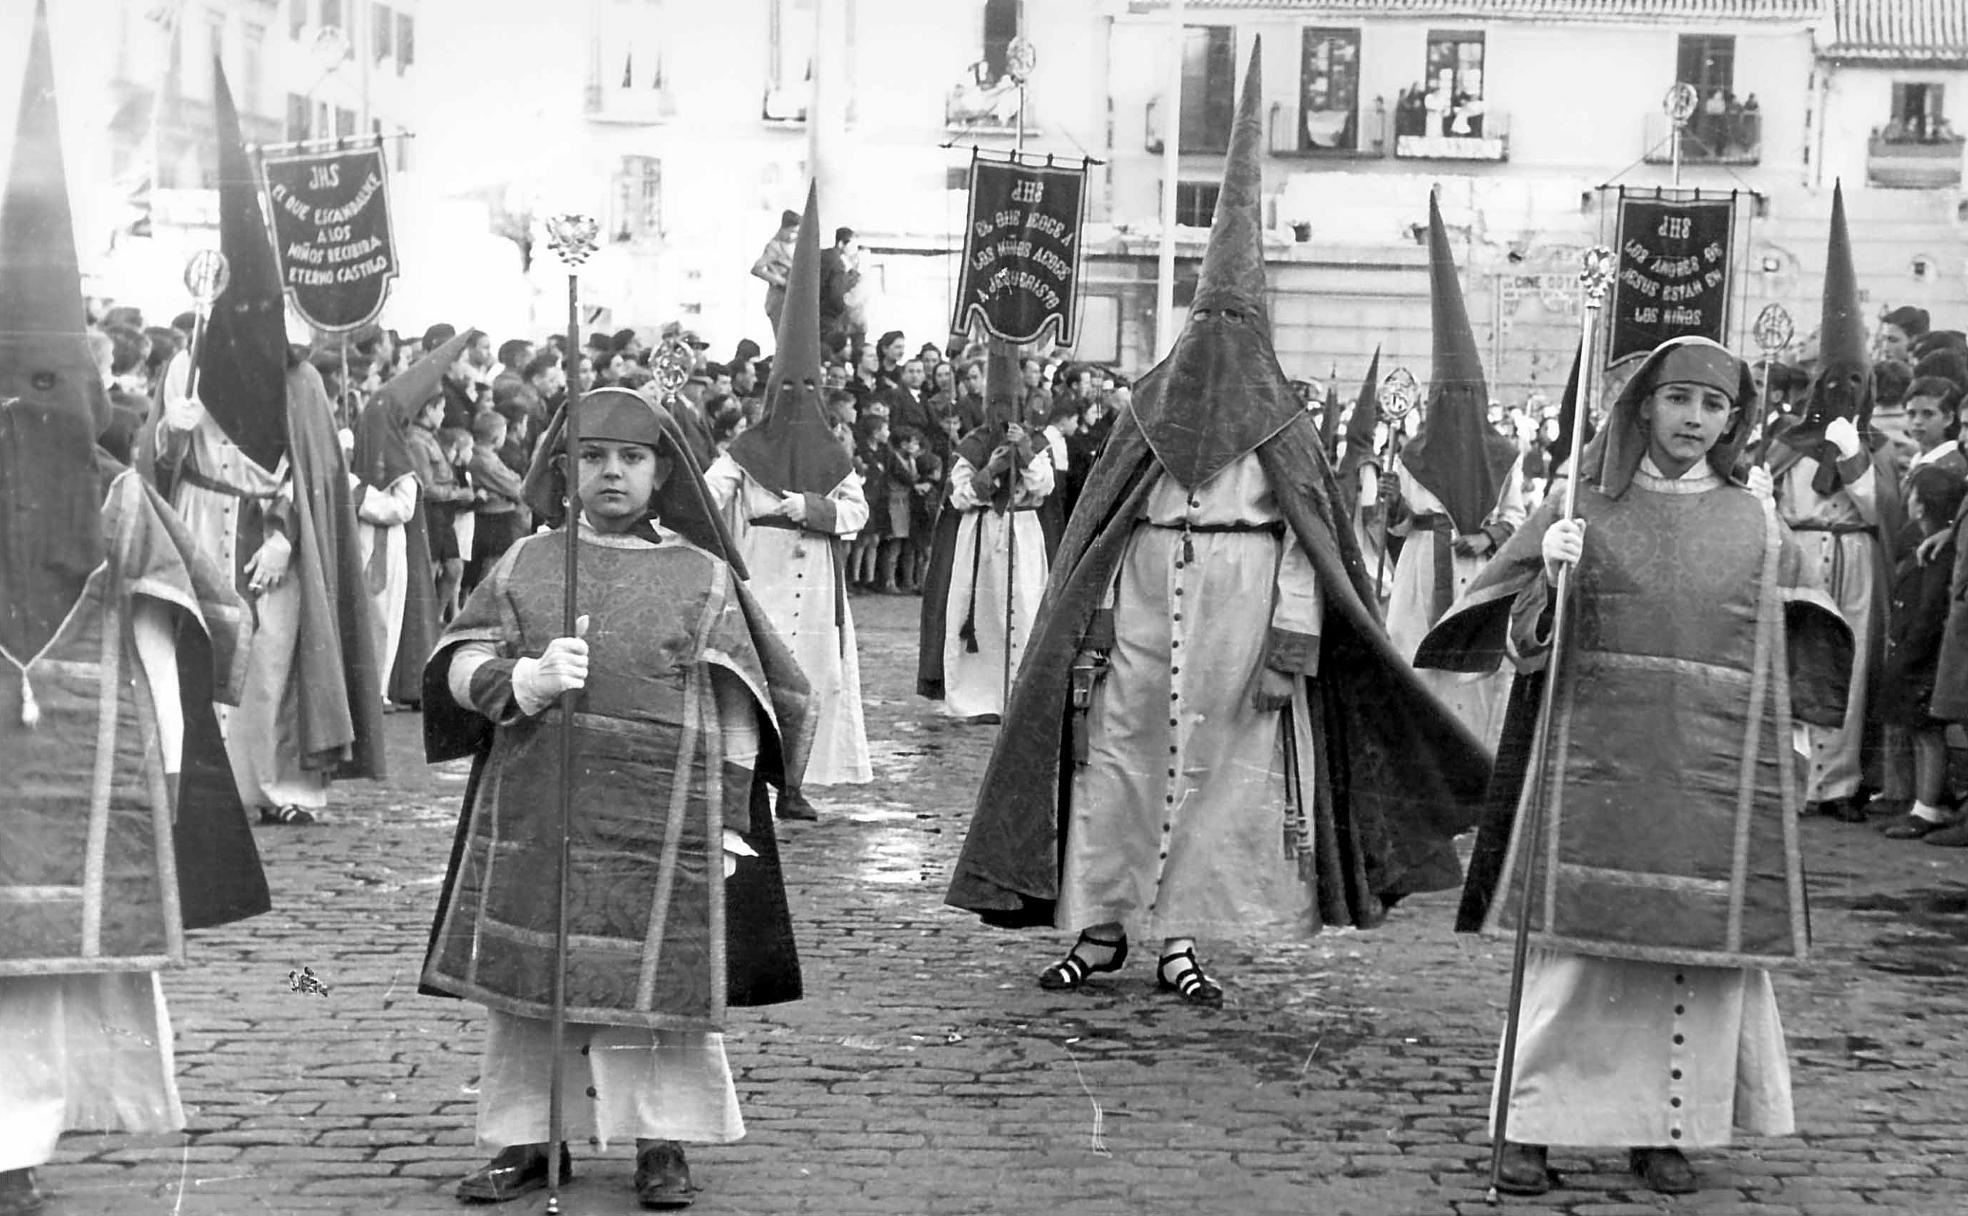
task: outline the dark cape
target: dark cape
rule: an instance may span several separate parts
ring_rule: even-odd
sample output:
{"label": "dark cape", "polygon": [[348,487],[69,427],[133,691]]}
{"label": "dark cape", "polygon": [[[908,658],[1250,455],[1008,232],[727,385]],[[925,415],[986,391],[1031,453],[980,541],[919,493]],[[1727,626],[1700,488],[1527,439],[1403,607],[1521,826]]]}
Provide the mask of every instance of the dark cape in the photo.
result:
{"label": "dark cape", "polygon": [[286,451],[292,468],[296,536],[291,562],[302,595],[293,675],[297,687],[299,746],[302,767],[338,778],[382,778],[386,768],[382,735],[380,645],[376,617],[367,591],[348,473],[325,389],[315,368],[301,360],[286,370]]}
{"label": "dark cape", "polygon": [[171,792],[179,909],[184,929],[193,930],[219,926],[254,917],[271,909],[270,890],[218,726],[214,702],[237,704],[250,635],[245,608],[231,588],[231,580],[202,557],[189,533],[157,492],[105,453],[98,452],[97,465],[104,498],[104,518],[111,530],[127,529],[176,554],[198,608],[195,616],[183,603],[168,601],[176,619],[175,641],[183,731],[178,781]]}
{"label": "dark cape", "polygon": [[[1325,734],[1318,760],[1331,796],[1318,799],[1315,907],[1322,922],[1370,927],[1405,894],[1453,888],[1461,877],[1451,838],[1474,823],[1490,771],[1490,758],[1479,743],[1429,694],[1387,641],[1352,532],[1335,521],[1336,484],[1320,454],[1318,422],[1304,411],[1255,449],[1291,531],[1310,556],[1326,599],[1319,671],[1306,692]],[[1071,811],[1069,666],[1118,569],[1147,495],[1164,471],[1132,419],[1118,423],[1068,526],[1005,716],[1004,731],[985,774],[972,825],[944,900],[1001,927],[1052,926]]]}

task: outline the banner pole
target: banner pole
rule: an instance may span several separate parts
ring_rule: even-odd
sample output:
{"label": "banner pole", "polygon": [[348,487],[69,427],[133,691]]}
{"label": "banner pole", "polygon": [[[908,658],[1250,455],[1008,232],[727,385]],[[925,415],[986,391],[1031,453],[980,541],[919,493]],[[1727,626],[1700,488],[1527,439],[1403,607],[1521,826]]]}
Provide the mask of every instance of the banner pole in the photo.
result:
{"label": "banner pole", "polygon": [[1169,7],[1170,38],[1168,51],[1170,59],[1162,124],[1163,154],[1157,289],[1156,324],[1154,347],[1157,362],[1171,350],[1174,340],[1174,304],[1176,204],[1180,171],[1180,115],[1185,41],[1184,0],[1171,0]]}

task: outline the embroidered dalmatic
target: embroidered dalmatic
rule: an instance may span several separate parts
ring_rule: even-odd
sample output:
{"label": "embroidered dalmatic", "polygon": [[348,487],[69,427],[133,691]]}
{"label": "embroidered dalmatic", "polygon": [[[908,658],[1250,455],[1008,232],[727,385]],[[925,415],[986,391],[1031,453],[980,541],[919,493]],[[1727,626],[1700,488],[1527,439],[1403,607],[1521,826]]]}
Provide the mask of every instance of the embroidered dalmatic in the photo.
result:
{"label": "embroidered dalmatic", "polygon": [[[1509,1128],[1510,1139],[1536,1144],[1700,1147],[1726,1144],[1734,1130],[1783,1135],[1792,1130],[1789,1070],[1768,969],[1802,961],[1808,950],[1791,727],[1794,713],[1818,721],[1840,714],[1850,638],[1771,504],[1725,482],[1704,462],[1672,481],[1645,462],[1618,499],[1581,486],[1585,547],[1576,576],[1577,609],[1556,691],[1539,831],[1517,813],[1482,931],[1510,935],[1528,882],[1531,938]],[[1556,493],[1532,517],[1424,646],[1424,662],[1477,670],[1506,653],[1523,672],[1540,672],[1550,643],[1549,591],[1542,574],[1541,539],[1562,508]],[[1522,756],[1530,723],[1517,721],[1503,751]],[[1472,868],[1472,885],[1494,840],[1487,826]]]}

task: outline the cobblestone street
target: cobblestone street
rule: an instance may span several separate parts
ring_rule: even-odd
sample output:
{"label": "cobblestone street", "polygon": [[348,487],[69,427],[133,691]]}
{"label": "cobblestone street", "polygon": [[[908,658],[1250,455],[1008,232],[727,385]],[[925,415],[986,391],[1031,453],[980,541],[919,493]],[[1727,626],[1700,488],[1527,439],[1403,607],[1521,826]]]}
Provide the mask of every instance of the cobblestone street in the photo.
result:
{"label": "cobblestone street", "polygon": [[[940,903],[994,728],[947,723],[913,695],[916,599],[857,598],[876,784],[814,791],[822,821],[781,828],[809,998],[794,1005],[735,1011],[728,1042],[750,1135],[737,1145],[689,1149],[702,1213],[1297,1213],[1443,1216],[1484,1212],[1485,1109],[1507,982],[1507,948],[1451,933],[1453,893],[1410,901],[1375,933],[1330,933],[1308,942],[1204,942],[1228,992],[1222,1011],[1193,1010],[1155,992],[1151,958],[1076,995],[1040,992],[1033,979],[1064,941],[988,930]],[[463,763],[425,768],[414,714],[390,719],[392,783],[337,787],[331,823],[311,829],[257,829],[276,897],[272,914],[193,939],[191,968],[166,976],[189,1133],[169,1137],[71,1136],[42,1176],[53,1216],[324,1212],[462,1212],[451,1187],[485,1156],[471,1143],[482,1009],[416,994],[417,973],[465,775]],[[1968,856],[1816,819],[1806,824],[1817,953],[1810,967],[1777,979],[1793,1060],[1800,1136],[1693,1155],[1706,1189],[1678,1202],[1644,1191],[1618,1151],[1552,1154],[1568,1185],[1515,1207],[1590,1216],[1683,1212],[1810,1216],[1968,1211]],[[578,1144],[568,1213],[632,1213],[632,1147],[598,1155]],[[307,965],[328,989],[324,996],[293,991],[288,972]],[[497,1210],[540,1212],[544,1193]]]}

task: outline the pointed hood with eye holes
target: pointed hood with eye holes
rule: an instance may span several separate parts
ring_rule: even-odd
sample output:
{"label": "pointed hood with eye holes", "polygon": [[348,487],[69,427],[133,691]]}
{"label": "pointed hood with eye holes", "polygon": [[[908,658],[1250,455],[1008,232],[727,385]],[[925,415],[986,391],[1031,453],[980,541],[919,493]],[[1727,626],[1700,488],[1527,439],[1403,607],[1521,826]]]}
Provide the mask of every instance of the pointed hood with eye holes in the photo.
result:
{"label": "pointed hood with eye holes", "polygon": [[283,290],[271,238],[261,207],[257,176],[245,146],[238,117],[222,66],[213,60],[218,146],[220,248],[229,263],[230,283],[214,303],[199,354],[198,396],[230,440],[264,469],[273,470],[288,447],[285,392],[288,359]]}
{"label": "pointed hood with eye holes", "polygon": [[1835,182],[1829,231],[1819,339],[1819,366],[1808,392],[1803,419],[1783,437],[1788,445],[1803,451],[1816,443],[1819,466],[1812,487],[1821,495],[1831,495],[1843,486],[1835,448],[1823,439],[1826,426],[1837,417],[1851,420],[1864,438],[1876,445],[1878,441],[1869,436],[1874,403],[1872,370],[1840,183]]}
{"label": "pointed hood with eye holes", "polygon": [[101,486],[96,473],[94,442],[110,421],[109,401],[86,344],[85,312],[60,135],[45,4],[37,4],[4,199],[0,199],[0,396],[0,646],[24,661],[52,637],[101,559]]}
{"label": "pointed hood with eye holes", "polygon": [[1402,447],[1399,461],[1413,478],[1438,498],[1460,534],[1478,531],[1495,508],[1517,454],[1515,445],[1488,425],[1488,389],[1436,195],[1431,191],[1429,203],[1429,239],[1433,342],[1432,368],[1421,425],[1416,436]]}
{"label": "pointed hood with eye holes", "polygon": [[[1749,366],[1722,346],[1704,337],[1689,335],[1666,340],[1645,359],[1608,411],[1604,429],[1583,448],[1581,474],[1595,482],[1608,498],[1617,499],[1627,490],[1648,448],[1649,437],[1640,406],[1658,386],[1676,383],[1695,383],[1721,389],[1737,407],[1756,399],[1755,385]],[[1734,418],[1706,456],[1707,464],[1724,480],[1730,482],[1755,418],[1738,407]]]}
{"label": "pointed hood with eye holes", "polygon": [[760,423],[737,437],[728,447],[731,458],[760,484],[778,494],[830,494],[852,470],[851,458],[837,438],[827,410],[821,359],[819,304],[820,257],[817,183],[810,185],[786,286],[784,303],[765,395],[767,411]]}
{"label": "pointed hood with eye holes", "polygon": [[1260,39],[1255,37],[1189,320],[1165,359],[1136,383],[1132,412],[1160,466],[1185,487],[1196,487],[1283,430],[1304,408],[1278,362],[1271,338],[1264,269],[1261,168],[1264,151]]}

